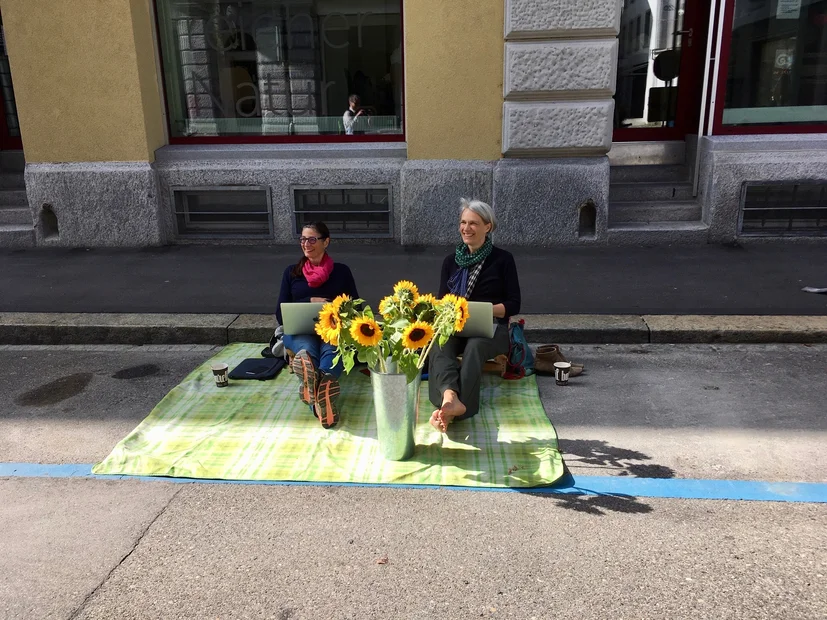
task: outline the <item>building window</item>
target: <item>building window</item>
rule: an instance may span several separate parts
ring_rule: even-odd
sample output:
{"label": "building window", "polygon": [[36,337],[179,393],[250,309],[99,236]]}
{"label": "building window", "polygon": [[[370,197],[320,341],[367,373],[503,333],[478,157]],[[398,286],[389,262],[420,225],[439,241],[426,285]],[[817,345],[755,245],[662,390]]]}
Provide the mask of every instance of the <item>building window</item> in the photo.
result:
{"label": "building window", "polygon": [[652,22],[652,14],[651,10],[647,10],[645,17],[645,34],[644,45],[648,50],[651,46]]}
{"label": "building window", "polygon": [[391,214],[391,187],[383,186],[360,187],[348,186],[346,187],[302,188],[293,189],[295,233],[298,237],[303,227],[320,220],[325,222],[331,231],[337,237],[381,238],[393,236]]}
{"label": "building window", "polygon": [[781,182],[768,184],[752,183],[745,184],[741,217],[741,234],[747,236],[827,236],[827,183],[806,182]]}
{"label": "building window", "polygon": [[638,50],[642,48],[643,46],[641,27],[641,17],[639,14],[636,19],[636,26],[635,35],[636,43],[635,48]]}
{"label": "building window", "polygon": [[173,198],[175,209],[176,234],[180,237],[225,237],[236,238],[272,236],[272,224],[268,190],[264,187],[238,186],[210,186],[212,187],[173,188]]}
{"label": "building window", "polygon": [[827,122],[827,0],[736,0],[733,15],[725,100],[722,119],[724,125],[817,124]]}
{"label": "building window", "polygon": [[[178,142],[196,139],[234,138],[238,141],[294,141],[402,140],[404,116],[402,70],[401,0],[343,0],[336,3],[324,0],[156,0],[171,138]],[[354,120],[348,112],[350,95],[358,95],[361,113]]]}

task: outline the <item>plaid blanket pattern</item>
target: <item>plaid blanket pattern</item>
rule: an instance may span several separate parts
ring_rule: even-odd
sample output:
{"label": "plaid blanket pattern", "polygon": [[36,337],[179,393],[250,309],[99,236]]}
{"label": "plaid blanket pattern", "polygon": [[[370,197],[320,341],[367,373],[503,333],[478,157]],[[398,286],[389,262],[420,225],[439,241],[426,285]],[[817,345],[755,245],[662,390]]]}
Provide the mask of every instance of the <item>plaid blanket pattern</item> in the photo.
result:
{"label": "plaid blanket pattern", "polygon": [[224,361],[232,368],[245,358],[258,356],[261,344],[232,344],[194,370],[157,405],[146,419],[115,447],[105,459],[93,467],[94,474],[161,476],[209,479],[302,481],[508,487],[529,487],[553,484],[564,472],[554,428],[544,413],[534,376],[511,382],[490,375],[483,378],[482,411],[475,418],[453,425],[446,436],[437,432],[427,423],[432,409],[427,396],[427,384],[421,388],[415,455],[405,463],[384,461],[378,448],[370,378],[358,372],[342,378],[341,421],[332,431],[323,429],[307,407],[298,399],[298,380],[284,369],[274,381],[232,381],[227,388],[216,388],[209,365]]}

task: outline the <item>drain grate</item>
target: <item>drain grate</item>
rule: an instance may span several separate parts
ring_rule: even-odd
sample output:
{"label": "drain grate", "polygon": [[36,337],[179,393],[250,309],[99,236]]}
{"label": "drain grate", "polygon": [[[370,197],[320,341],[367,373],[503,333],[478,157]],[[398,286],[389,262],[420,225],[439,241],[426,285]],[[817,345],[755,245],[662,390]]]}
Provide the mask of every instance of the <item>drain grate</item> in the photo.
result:
{"label": "drain grate", "polygon": [[778,183],[745,183],[739,227],[742,236],[827,236],[827,182],[780,182]]}

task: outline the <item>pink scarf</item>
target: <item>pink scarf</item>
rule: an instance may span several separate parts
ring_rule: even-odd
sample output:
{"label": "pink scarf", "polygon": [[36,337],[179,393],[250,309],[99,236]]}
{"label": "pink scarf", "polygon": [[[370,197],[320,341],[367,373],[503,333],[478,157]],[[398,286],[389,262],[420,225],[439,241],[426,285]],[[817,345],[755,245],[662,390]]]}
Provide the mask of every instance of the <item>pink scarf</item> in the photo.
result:
{"label": "pink scarf", "polygon": [[303,273],[308,283],[311,288],[317,288],[324,284],[328,279],[333,269],[334,263],[326,252],[321,262],[318,266],[313,266],[309,260],[305,262],[302,268]]}

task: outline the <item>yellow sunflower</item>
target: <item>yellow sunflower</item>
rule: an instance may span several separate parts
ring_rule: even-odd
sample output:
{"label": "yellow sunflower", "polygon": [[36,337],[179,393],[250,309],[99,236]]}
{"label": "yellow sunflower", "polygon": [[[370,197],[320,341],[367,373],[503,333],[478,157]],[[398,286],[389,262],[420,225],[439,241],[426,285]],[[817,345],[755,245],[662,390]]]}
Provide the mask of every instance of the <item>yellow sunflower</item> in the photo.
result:
{"label": "yellow sunflower", "polygon": [[454,328],[456,332],[461,331],[464,327],[468,317],[468,301],[463,297],[451,294],[446,294],[440,301],[441,304],[447,303],[451,304],[454,315]]}
{"label": "yellow sunflower", "polygon": [[319,314],[319,319],[315,326],[316,333],[326,342],[335,346],[338,345],[338,338],[339,332],[342,326],[341,321],[336,308],[335,309],[333,303],[325,304]]}
{"label": "yellow sunflower", "polygon": [[469,312],[468,303],[464,297],[457,297],[454,306],[456,314],[454,326],[456,332],[462,331],[467,321]]}
{"label": "yellow sunflower", "polygon": [[334,299],[331,303],[337,315],[338,314],[343,303],[350,301],[352,299],[349,295],[345,294],[341,294]]}
{"label": "yellow sunflower", "polygon": [[380,301],[379,308],[379,313],[386,317],[392,312],[395,299],[391,296],[386,296]]}
{"label": "yellow sunflower", "polygon": [[394,287],[394,294],[406,303],[411,304],[416,302],[419,294],[418,291],[418,287],[413,283],[406,280],[401,280]]}
{"label": "yellow sunflower", "polygon": [[419,295],[417,299],[417,303],[427,303],[432,305],[437,303],[438,299],[433,295],[429,293],[425,294]]}
{"label": "yellow sunflower", "polygon": [[354,319],[350,328],[350,333],[356,342],[363,346],[374,346],[380,342],[382,338],[382,332],[376,321],[368,317],[365,316]]}
{"label": "yellow sunflower", "polygon": [[416,321],[408,326],[403,333],[402,340],[404,347],[411,350],[421,349],[427,345],[434,335],[434,331],[431,325],[423,321]]}

